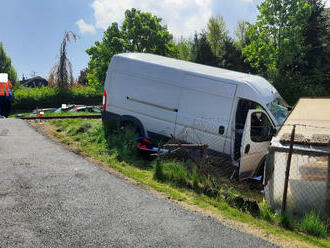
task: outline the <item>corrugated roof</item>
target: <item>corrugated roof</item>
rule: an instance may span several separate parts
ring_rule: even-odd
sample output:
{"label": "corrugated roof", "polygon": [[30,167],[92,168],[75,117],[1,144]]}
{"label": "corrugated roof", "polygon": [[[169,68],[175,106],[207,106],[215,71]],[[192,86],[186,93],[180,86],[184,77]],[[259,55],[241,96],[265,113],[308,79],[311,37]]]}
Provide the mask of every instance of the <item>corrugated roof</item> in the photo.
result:
{"label": "corrugated roof", "polygon": [[296,125],[295,143],[307,144],[324,145],[330,145],[330,98],[301,98],[296,105],[288,117],[283,126],[280,130],[277,135],[280,139],[281,142],[288,142],[290,139],[290,134],[294,125]]}

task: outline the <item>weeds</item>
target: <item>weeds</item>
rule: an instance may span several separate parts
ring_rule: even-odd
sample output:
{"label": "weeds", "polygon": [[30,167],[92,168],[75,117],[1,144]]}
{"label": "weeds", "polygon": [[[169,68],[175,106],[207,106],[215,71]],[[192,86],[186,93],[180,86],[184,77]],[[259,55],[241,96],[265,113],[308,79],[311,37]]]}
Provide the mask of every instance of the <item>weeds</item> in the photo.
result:
{"label": "weeds", "polygon": [[280,212],[280,214],[278,216],[279,221],[279,225],[287,229],[292,230],[294,229],[294,221],[291,214],[287,212]]}
{"label": "weeds", "polygon": [[271,223],[273,223],[275,218],[274,213],[271,207],[268,205],[264,203],[260,203],[262,204],[259,204],[260,214],[259,213],[260,218],[261,218]]}
{"label": "weeds", "polygon": [[192,172],[191,179],[192,177],[192,184],[194,189],[199,189],[199,183],[201,182],[201,178],[199,173],[197,171],[197,166],[194,166]]}
{"label": "weeds", "polygon": [[157,159],[156,162],[154,175],[154,179],[161,181],[164,181],[165,177],[164,175],[162,166],[159,159]]}
{"label": "weeds", "polygon": [[327,235],[327,226],[321,219],[318,213],[314,211],[312,211],[310,212],[305,214],[301,222],[301,227],[303,231],[314,236],[321,237],[325,238]]}

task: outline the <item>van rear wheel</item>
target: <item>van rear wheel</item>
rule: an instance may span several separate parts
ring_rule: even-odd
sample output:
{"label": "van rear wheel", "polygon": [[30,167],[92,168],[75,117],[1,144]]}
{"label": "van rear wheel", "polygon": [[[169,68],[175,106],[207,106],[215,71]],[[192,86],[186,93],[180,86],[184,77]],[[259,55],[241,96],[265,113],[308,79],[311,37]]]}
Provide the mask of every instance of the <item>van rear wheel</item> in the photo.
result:
{"label": "van rear wheel", "polygon": [[132,131],[138,135],[139,136],[143,135],[142,134],[142,133],[139,127],[134,123],[130,121],[125,121],[120,124],[120,129],[123,130],[128,130]]}

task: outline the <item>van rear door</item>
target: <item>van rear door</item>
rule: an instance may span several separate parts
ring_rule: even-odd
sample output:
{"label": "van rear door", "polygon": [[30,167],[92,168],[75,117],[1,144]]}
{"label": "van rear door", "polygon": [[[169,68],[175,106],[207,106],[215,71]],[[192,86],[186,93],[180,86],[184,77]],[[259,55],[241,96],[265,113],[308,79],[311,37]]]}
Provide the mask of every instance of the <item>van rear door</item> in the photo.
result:
{"label": "van rear door", "polygon": [[248,113],[245,124],[241,146],[241,154],[239,174],[240,179],[244,179],[252,177],[255,173],[258,168],[258,166],[267,153],[273,134],[274,127],[267,114],[264,110],[249,110]]}

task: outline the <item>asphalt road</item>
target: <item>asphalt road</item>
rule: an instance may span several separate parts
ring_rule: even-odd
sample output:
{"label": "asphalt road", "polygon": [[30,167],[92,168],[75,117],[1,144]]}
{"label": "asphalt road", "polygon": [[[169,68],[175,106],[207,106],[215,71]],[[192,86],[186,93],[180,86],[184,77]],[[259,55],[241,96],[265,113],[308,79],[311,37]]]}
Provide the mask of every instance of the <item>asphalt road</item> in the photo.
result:
{"label": "asphalt road", "polygon": [[175,204],[152,194],[140,186],[130,183],[107,172],[90,162],[56,144],[38,133],[22,120],[8,119],[0,121],[0,247],[155,247],[276,247],[259,238],[227,227],[215,220],[186,210]]}

